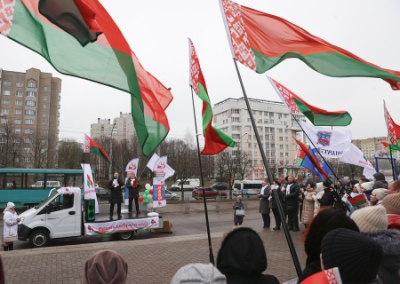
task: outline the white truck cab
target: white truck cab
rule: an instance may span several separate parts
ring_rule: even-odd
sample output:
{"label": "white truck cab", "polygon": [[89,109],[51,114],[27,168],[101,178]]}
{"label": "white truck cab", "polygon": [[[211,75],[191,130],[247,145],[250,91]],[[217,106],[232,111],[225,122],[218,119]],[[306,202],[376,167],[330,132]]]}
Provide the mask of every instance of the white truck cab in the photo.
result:
{"label": "white truck cab", "polygon": [[[120,233],[123,239],[129,239],[137,229],[151,229],[159,227],[159,220],[158,216],[110,221],[109,220],[103,221],[84,222],[84,215],[82,203],[83,201],[81,189],[76,187],[63,187],[63,188],[51,190],[48,198],[36,206],[20,214],[20,221],[18,225],[18,239],[24,241],[29,240],[31,247],[40,247],[44,246],[52,239],[71,237],[78,237],[84,235],[90,235],[104,233],[108,234],[115,233]],[[98,228],[108,228],[108,231],[103,232]]]}

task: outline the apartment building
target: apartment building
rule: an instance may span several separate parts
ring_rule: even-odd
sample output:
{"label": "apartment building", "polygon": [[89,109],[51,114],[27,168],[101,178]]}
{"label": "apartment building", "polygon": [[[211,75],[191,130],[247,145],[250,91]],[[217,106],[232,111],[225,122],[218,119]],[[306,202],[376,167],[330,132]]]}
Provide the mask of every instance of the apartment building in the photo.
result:
{"label": "apartment building", "polygon": [[[272,167],[276,167],[281,175],[284,174],[286,168],[291,167],[296,164],[297,142],[292,138],[297,136],[301,129],[298,124],[284,104],[280,102],[249,98],[249,99],[256,125],[268,163]],[[254,131],[251,123],[250,118],[245,102],[243,98],[235,99],[229,98],[214,105],[213,109],[214,117],[213,125],[232,137],[237,142],[236,147],[232,149],[234,155],[239,154],[241,152],[246,154],[249,161],[247,171],[247,178],[261,179],[267,176],[266,174]],[[306,120],[302,114],[294,116],[298,120]]]}
{"label": "apartment building", "polygon": [[113,119],[113,123],[111,123],[110,119],[100,119],[99,117],[97,123],[91,124],[91,137],[95,139],[95,138],[110,137],[112,132],[112,138],[118,141],[121,141],[125,139],[129,140],[133,138],[135,131],[131,113],[124,113],[120,112],[120,116]]}
{"label": "apartment building", "polygon": [[[378,157],[383,155],[383,150],[381,145],[380,142],[388,142],[389,140],[387,136],[383,136],[381,137],[375,137],[363,139],[353,139],[352,142],[355,145],[362,151],[365,157],[371,161],[373,161],[376,155]],[[393,158],[399,159],[399,152],[395,152],[394,154],[393,152]]]}
{"label": "apartment building", "polygon": [[22,72],[9,71],[0,69],[0,153],[2,154],[0,160],[0,166],[4,167],[17,166],[42,166],[42,164],[51,164],[48,157],[54,157],[59,131],[61,91],[61,79],[53,77],[51,73],[46,73],[36,68],[32,68]]}

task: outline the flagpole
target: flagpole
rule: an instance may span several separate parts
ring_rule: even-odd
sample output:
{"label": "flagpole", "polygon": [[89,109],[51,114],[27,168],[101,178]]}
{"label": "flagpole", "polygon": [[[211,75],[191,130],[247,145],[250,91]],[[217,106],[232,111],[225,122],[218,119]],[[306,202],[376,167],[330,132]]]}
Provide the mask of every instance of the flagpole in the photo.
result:
{"label": "flagpole", "polygon": [[393,164],[393,160],[392,153],[391,144],[389,144],[389,150],[391,162],[392,172],[393,176],[393,180],[394,180],[396,179],[394,166]]}
{"label": "flagpole", "polygon": [[204,181],[203,173],[202,169],[201,156],[199,144],[199,136],[197,126],[196,116],[195,107],[194,101],[193,88],[191,87],[192,102],[193,106],[194,122],[195,126],[196,138],[198,154],[199,163],[201,180],[202,191],[203,197],[203,201],[205,214],[207,233],[209,250],[209,254],[210,264],[211,262],[214,266],[214,257],[212,249],[212,245],[210,233],[210,229],[208,215],[207,204],[205,196]]}
{"label": "flagpole", "polygon": [[[259,134],[255,122],[253,114],[244,86],[237,64],[236,59],[233,59],[236,70],[242,90],[245,102],[247,107],[251,122],[256,138],[262,158],[267,174],[270,185],[272,185],[274,181],[264,152]],[[276,191],[274,189],[273,193],[278,207],[279,214],[281,218],[283,228],[291,254],[297,274],[300,281],[303,279],[303,276],[301,268],[294,245],[285,220],[285,216],[283,210],[280,200]]]}

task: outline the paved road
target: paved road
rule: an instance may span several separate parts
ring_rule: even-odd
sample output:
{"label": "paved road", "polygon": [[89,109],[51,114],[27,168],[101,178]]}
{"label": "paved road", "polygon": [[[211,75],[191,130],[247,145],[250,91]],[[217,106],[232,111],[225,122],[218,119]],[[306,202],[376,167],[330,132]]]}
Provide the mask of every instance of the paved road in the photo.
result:
{"label": "paved road", "polygon": [[[202,203],[191,203],[189,212],[185,215],[185,204],[180,204],[171,204],[158,210],[165,220],[170,220],[173,225],[173,234],[156,234],[149,231],[139,232],[132,240],[124,241],[117,240],[112,236],[103,236],[74,238],[55,241],[48,248],[31,249],[23,242],[16,242],[17,251],[0,253],[4,263],[7,283],[82,283],[84,262],[93,253],[101,249],[113,249],[122,255],[127,261],[129,266],[128,283],[168,283],[176,271],[182,266],[188,263],[196,262],[209,263],[208,243],[205,224],[204,212]],[[255,229],[260,235],[264,242],[267,252],[269,267],[265,273],[275,274],[281,282],[297,277],[294,268],[283,231],[272,231],[268,229],[262,229],[262,221],[258,209],[258,200],[248,201],[244,225]],[[213,252],[216,259],[222,239],[223,233],[229,231],[233,225],[233,201],[220,202],[218,206],[215,202],[208,202],[208,208]],[[302,232],[292,233],[294,243],[302,266],[304,266],[305,260],[303,245],[300,240]]]}

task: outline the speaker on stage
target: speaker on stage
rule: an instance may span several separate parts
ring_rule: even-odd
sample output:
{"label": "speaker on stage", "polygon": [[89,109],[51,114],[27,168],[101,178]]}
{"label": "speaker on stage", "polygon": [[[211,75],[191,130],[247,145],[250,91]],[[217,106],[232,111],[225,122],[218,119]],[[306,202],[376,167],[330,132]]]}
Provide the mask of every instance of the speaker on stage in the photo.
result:
{"label": "speaker on stage", "polygon": [[95,221],[95,200],[93,199],[89,199],[87,200],[83,200],[85,201],[84,205],[85,203],[84,209],[85,207],[85,221],[88,222]]}

